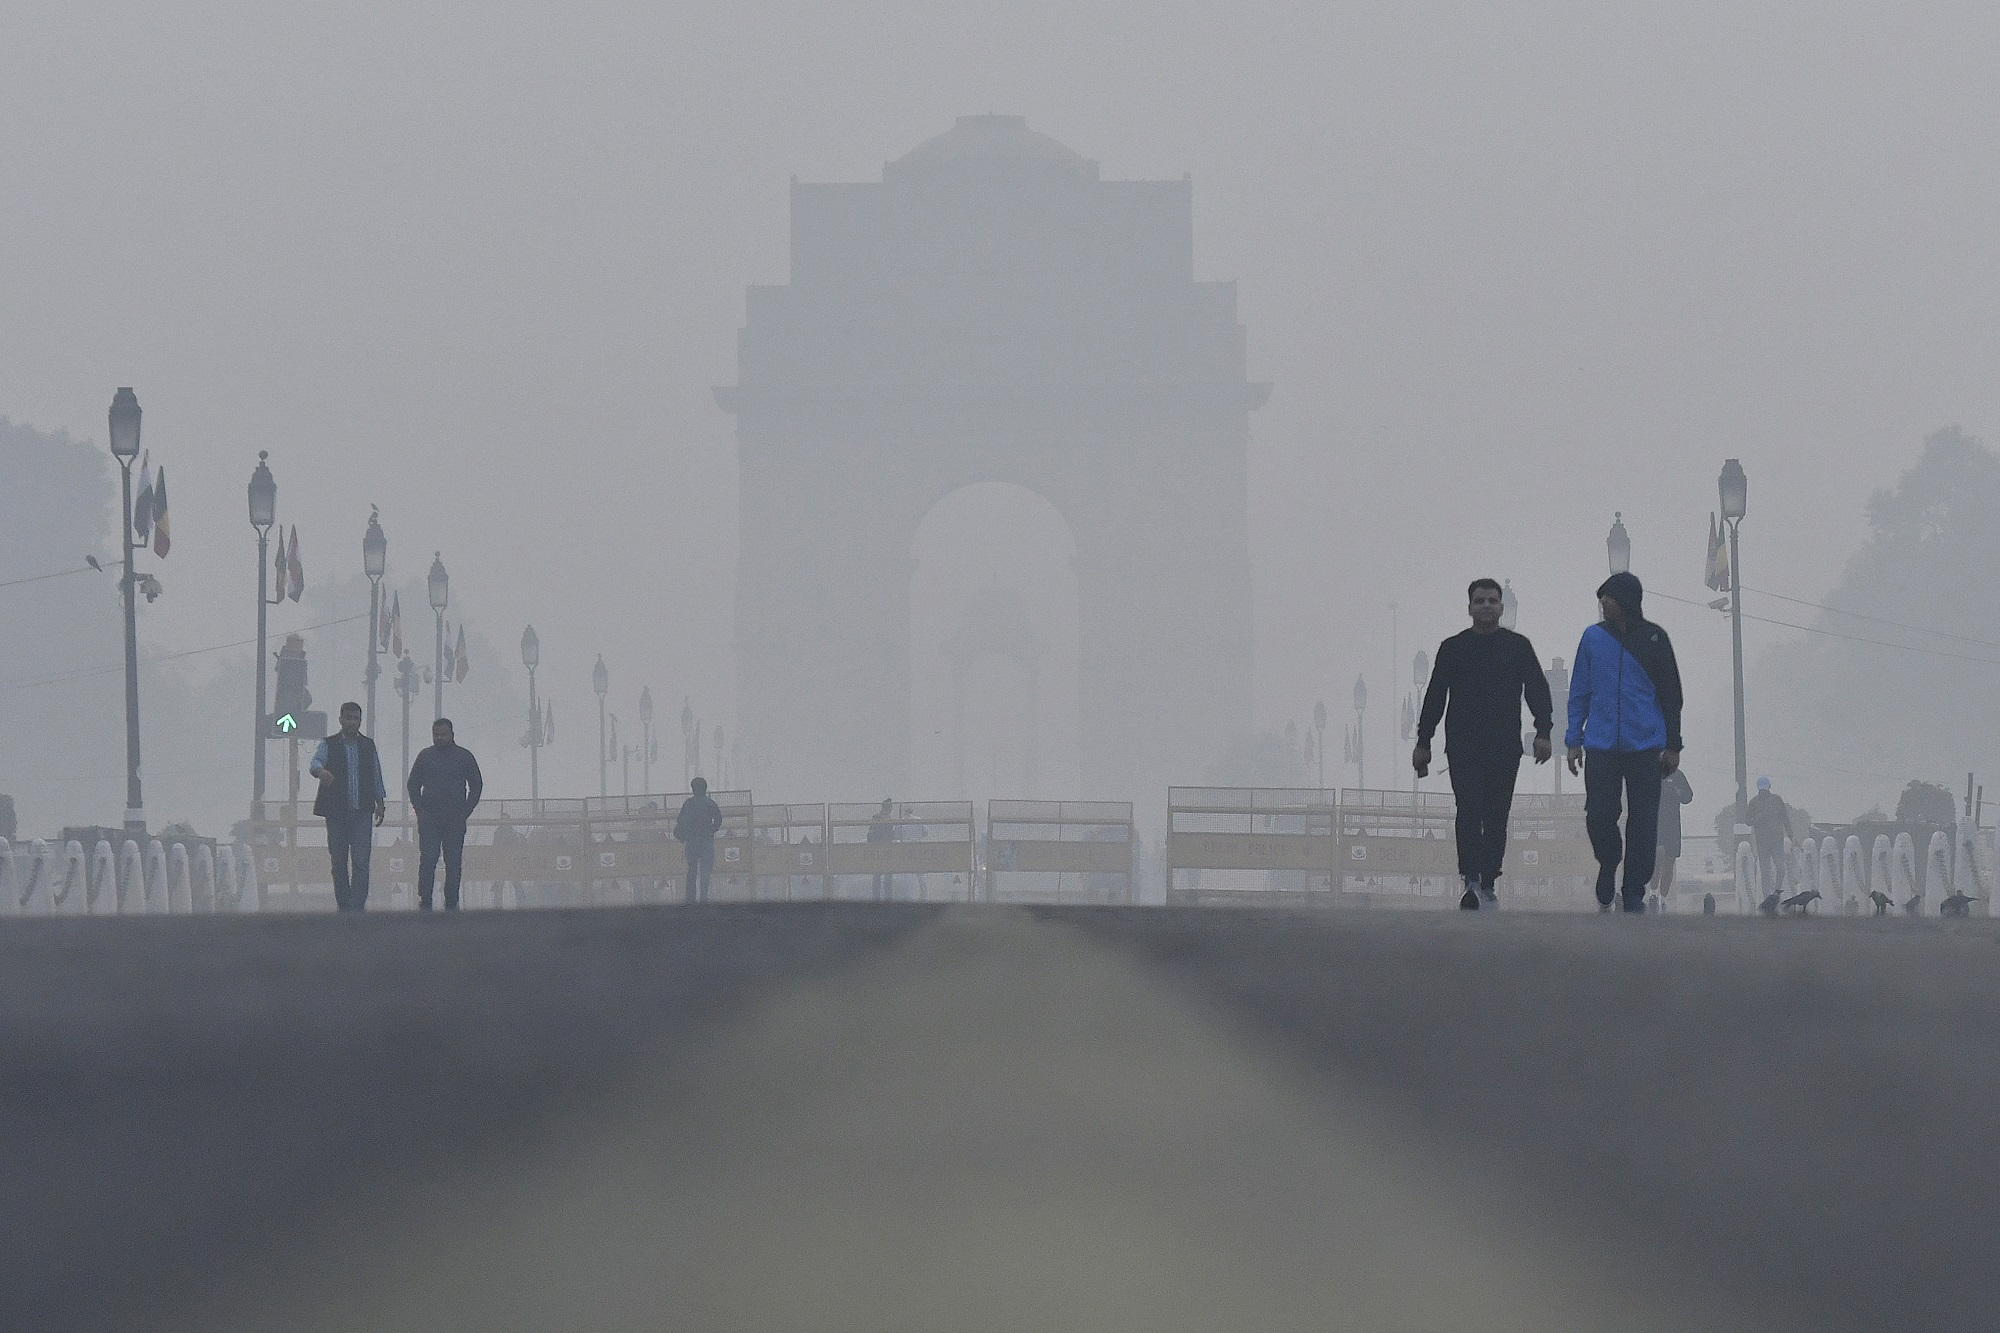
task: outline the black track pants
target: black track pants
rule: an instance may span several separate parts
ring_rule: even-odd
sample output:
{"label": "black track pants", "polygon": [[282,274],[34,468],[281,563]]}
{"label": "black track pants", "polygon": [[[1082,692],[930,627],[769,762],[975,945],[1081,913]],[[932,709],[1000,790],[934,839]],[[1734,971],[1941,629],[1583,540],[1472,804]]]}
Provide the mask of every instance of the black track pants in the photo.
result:
{"label": "black track pants", "polygon": [[[1586,826],[1599,867],[1596,895],[1600,904],[1611,905],[1618,887],[1617,872],[1622,858],[1624,864],[1623,895],[1628,909],[1643,902],[1645,891],[1654,871],[1661,786],[1660,750],[1640,751],[1585,751]],[[1629,811],[1622,846],[1619,825],[1622,799]]]}
{"label": "black track pants", "polygon": [[1499,876],[1507,844],[1509,815],[1521,759],[1518,747],[1507,753],[1449,754],[1449,775],[1456,806],[1455,828],[1459,871],[1462,877],[1476,876],[1489,886]]}

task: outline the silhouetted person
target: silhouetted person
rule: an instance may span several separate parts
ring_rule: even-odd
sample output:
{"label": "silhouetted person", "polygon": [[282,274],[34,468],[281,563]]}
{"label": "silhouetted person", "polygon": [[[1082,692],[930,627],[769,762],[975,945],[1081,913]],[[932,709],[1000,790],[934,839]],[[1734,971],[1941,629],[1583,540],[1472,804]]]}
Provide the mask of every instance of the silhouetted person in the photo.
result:
{"label": "silhouetted person", "polygon": [[[1656,857],[1661,781],[1680,767],[1682,688],[1673,647],[1664,629],[1643,618],[1641,581],[1629,573],[1612,574],[1597,590],[1603,621],[1584,631],[1572,670],[1566,737],[1567,760],[1571,773],[1584,772],[1586,792],[1586,826],[1600,867],[1595,891],[1602,911],[1610,911],[1621,887],[1625,912],[1641,913]],[[1619,827],[1622,801],[1629,811],[1622,845]],[[1625,866],[1622,887],[1617,880],[1621,858]]]}
{"label": "silhouetted person", "polygon": [[1713,892],[1704,892],[1702,907],[1704,916],[1712,916],[1716,914],[1717,903]]}
{"label": "silhouetted person", "polygon": [[1459,907],[1469,910],[1497,903],[1495,887],[1507,848],[1508,820],[1522,753],[1520,715],[1524,693],[1535,724],[1534,758],[1539,765],[1552,757],[1552,703],[1547,682],[1530,640],[1500,625],[1504,594],[1497,581],[1481,577],[1468,586],[1468,612],[1473,626],[1441,642],[1419,719],[1412,764],[1419,777],[1429,774],[1432,735],[1442,719],[1456,812],[1457,863],[1464,889]]}
{"label": "silhouetted person", "polygon": [[411,806],[417,815],[420,853],[418,884],[419,911],[432,911],[437,862],[442,855],[445,869],[444,909],[451,912],[459,909],[463,849],[469,816],[480,801],[484,781],[473,753],[456,745],[452,722],[441,717],[432,724],[433,744],[421,752],[412,765],[407,785]]}
{"label": "silhouetted person", "polygon": [[1676,877],[1678,859],[1682,852],[1682,806],[1693,801],[1693,790],[1685,772],[1678,769],[1662,781],[1657,838],[1658,850],[1656,869],[1658,894],[1663,904],[1672,892]]}
{"label": "silhouetted person", "polygon": [[[884,798],[877,812],[871,819],[866,835],[866,842],[889,844],[895,841],[896,831],[892,816],[892,802],[890,798]],[[882,902],[892,901],[893,895],[893,875],[877,873],[873,878],[871,897],[873,901]]]}
{"label": "silhouetted person", "polygon": [[1786,843],[1790,835],[1790,812],[1786,803],[1774,792],[1769,776],[1760,776],[1756,782],[1757,792],[1745,806],[1745,818],[1752,830],[1755,849],[1766,888],[1782,892],[1789,882],[1789,858],[1786,852]]}
{"label": "silhouetted person", "polygon": [[1821,899],[1822,895],[1818,889],[1808,889],[1783,899],[1781,905],[1783,909],[1801,915],[1806,914],[1810,904]]}
{"label": "silhouetted person", "polygon": [[1869,900],[1874,906],[1873,916],[1884,917],[1888,914],[1888,910],[1893,904],[1893,898],[1879,890],[1872,890],[1867,896]]}
{"label": "silhouetted person", "polygon": [[683,844],[686,867],[684,902],[689,905],[708,901],[714,860],[714,838],[724,822],[718,805],[708,794],[708,784],[703,777],[695,777],[691,783],[691,795],[682,803],[672,835]]}
{"label": "silhouetted person", "polygon": [[312,812],[325,820],[337,911],[364,911],[368,897],[373,828],[382,824],[386,813],[386,789],[377,751],[372,739],[361,733],[362,707],[350,701],[339,709],[340,730],[335,736],[319,741],[308,768],[321,785]]}

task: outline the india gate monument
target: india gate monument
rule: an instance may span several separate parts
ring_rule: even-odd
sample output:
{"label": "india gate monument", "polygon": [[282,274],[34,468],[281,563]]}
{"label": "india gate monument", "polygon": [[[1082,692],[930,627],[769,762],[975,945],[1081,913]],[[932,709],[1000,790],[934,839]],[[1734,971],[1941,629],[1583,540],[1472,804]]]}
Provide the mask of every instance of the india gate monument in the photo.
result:
{"label": "india gate monument", "polygon": [[1168,783],[1196,783],[1233,737],[1248,730],[1253,648],[1246,486],[1249,416],[1270,390],[1249,380],[1233,282],[1194,279],[1191,181],[1106,181],[1092,162],[1012,116],[970,116],[884,167],[881,181],[791,185],[789,283],[749,287],[735,383],[715,395],[735,417],[740,459],[740,540],[736,642],[740,771],[764,800],[851,800],[943,794],[911,791],[912,543],[927,513],[959,489],[997,480],[1027,488],[1058,510],[1075,541],[1078,795],[1156,804]]}

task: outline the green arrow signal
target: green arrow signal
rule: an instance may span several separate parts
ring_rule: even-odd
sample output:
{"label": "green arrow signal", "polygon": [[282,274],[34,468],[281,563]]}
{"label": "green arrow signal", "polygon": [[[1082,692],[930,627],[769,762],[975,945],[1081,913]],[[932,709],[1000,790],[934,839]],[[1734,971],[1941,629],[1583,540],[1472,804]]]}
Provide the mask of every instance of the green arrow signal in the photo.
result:
{"label": "green arrow signal", "polygon": [[293,714],[287,713],[277,720],[276,724],[279,730],[288,733],[296,729],[299,725]]}

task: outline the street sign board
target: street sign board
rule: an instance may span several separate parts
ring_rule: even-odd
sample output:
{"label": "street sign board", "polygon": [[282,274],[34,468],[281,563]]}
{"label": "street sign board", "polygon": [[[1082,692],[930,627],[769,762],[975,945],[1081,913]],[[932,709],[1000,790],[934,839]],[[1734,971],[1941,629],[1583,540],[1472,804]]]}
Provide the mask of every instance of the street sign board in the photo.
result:
{"label": "street sign board", "polygon": [[269,716],[266,736],[275,739],[324,739],[328,733],[327,713],[323,710],[300,710],[291,712],[275,713]]}

